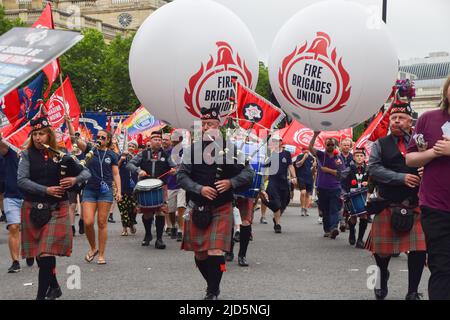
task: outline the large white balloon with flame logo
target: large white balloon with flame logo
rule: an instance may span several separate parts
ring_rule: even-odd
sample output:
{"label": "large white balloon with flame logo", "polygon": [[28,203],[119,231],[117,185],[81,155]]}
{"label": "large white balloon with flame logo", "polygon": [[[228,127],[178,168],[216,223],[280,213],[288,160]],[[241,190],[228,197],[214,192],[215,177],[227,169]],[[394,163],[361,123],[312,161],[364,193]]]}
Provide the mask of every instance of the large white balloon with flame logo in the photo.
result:
{"label": "large white balloon with flame logo", "polygon": [[229,112],[229,97],[231,89],[231,76],[237,76],[239,81],[253,89],[257,86],[259,68],[256,46],[247,27],[234,13],[224,6],[209,0],[177,0],[160,8],[145,20],[139,29],[132,44],[129,60],[130,77],[134,91],[142,104],[157,118],[166,122],[175,127],[191,129],[195,120],[199,118],[201,107],[220,107],[222,124]]}
{"label": "large white balloon with flame logo", "polygon": [[355,126],[375,114],[388,98],[397,76],[398,68],[398,60],[393,41],[385,25],[373,8],[368,8],[356,3],[345,1],[325,1],[308,7],[295,14],[279,31],[274,41],[269,58],[269,76],[272,89],[279,103],[286,112],[305,125],[315,130],[338,130]]}

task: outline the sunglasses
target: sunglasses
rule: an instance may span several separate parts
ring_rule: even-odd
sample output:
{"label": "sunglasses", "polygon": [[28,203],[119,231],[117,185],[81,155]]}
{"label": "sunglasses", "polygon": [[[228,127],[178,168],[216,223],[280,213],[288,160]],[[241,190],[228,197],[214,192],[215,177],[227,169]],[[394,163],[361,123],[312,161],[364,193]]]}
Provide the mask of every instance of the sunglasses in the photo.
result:
{"label": "sunglasses", "polygon": [[97,141],[98,139],[102,140],[106,140],[108,138],[105,136],[97,136]]}
{"label": "sunglasses", "polygon": [[325,146],[329,147],[333,147],[336,145],[334,144],[328,144]]}

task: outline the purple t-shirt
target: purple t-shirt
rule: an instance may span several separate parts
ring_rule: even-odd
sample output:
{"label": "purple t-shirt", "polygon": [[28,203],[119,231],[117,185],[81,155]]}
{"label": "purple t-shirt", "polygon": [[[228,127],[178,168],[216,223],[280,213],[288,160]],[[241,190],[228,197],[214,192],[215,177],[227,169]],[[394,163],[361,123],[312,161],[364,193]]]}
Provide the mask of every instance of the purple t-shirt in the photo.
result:
{"label": "purple t-shirt", "polygon": [[[450,212],[450,156],[442,156],[434,159],[425,166],[423,176],[420,187],[419,194],[420,205],[443,211]],[[413,136],[408,145],[408,152],[417,152],[418,150],[415,139],[418,135],[422,134],[424,139],[427,144],[427,149],[432,148],[438,140],[442,140],[443,133],[441,127],[448,121],[450,121],[450,116],[447,111],[445,113],[441,110],[434,110],[425,113],[418,118]]]}
{"label": "purple t-shirt", "polygon": [[338,178],[331,174],[322,172],[320,168],[322,166],[327,167],[334,170],[338,170],[342,171],[345,167],[343,160],[341,156],[337,156],[329,157],[325,152],[317,150],[316,155],[319,166],[317,180],[317,187],[323,189],[341,189],[341,183]]}

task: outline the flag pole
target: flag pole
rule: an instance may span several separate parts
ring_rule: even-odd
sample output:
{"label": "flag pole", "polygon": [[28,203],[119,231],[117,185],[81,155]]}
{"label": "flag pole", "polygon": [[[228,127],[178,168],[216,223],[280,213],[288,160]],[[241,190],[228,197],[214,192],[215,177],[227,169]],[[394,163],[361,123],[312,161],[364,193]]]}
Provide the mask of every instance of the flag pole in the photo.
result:
{"label": "flag pole", "polygon": [[69,116],[70,118],[70,114],[68,110],[67,109],[66,99],[65,94],[63,83],[62,75],[62,71],[60,71],[59,76],[62,92],[63,97],[64,109],[65,115]]}

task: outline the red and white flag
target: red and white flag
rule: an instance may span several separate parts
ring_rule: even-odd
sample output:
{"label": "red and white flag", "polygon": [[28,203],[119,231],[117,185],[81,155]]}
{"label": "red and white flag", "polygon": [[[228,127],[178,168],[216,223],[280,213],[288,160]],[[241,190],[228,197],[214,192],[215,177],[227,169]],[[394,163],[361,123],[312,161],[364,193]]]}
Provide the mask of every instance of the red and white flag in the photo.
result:
{"label": "red and white flag", "polygon": [[378,139],[387,135],[389,131],[389,126],[390,108],[384,113],[380,110],[367,128],[357,141],[354,148],[364,148],[366,151],[366,155],[370,156],[372,144]]}
{"label": "red and white flag", "polygon": [[[46,91],[44,94],[44,98],[47,97],[53,84],[60,72],[61,68],[60,69],[59,59],[55,59],[42,69],[46,75],[49,83]],[[32,28],[54,29],[54,24],[52,14],[51,4],[47,2],[47,5],[43,11],[40,17],[35,22],[32,26]]]}
{"label": "red and white flag", "polygon": [[237,108],[235,113],[240,127],[247,130],[252,128],[259,137],[267,135],[271,129],[275,128],[284,117],[283,111],[253,91],[237,82],[236,83],[236,104]]}
{"label": "red and white flag", "polygon": [[[45,111],[48,117],[49,121],[54,129],[60,128],[64,122],[64,117],[67,111],[68,112],[70,119],[77,119],[81,113],[79,104],[69,78],[68,75],[62,85],[55,91],[51,97],[47,102],[45,106]],[[78,126],[74,126],[76,131]]]}

